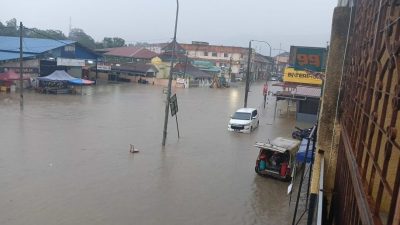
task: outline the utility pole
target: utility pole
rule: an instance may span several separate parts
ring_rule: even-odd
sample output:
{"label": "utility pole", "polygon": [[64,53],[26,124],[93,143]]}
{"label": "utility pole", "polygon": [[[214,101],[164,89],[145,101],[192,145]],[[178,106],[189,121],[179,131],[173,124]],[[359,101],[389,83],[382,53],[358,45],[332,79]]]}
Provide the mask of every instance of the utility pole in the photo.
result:
{"label": "utility pole", "polygon": [[70,15],[69,20],[69,34],[67,35],[70,35],[72,28],[72,19]]}
{"label": "utility pole", "polygon": [[186,75],[188,60],[188,54],[186,51],[185,65],[184,69],[183,78],[186,79]]}
{"label": "utility pole", "polygon": [[178,21],[179,5],[179,0],[176,0],[177,5],[176,14],[175,25],[174,36],[172,44],[173,50],[172,48],[172,53],[170,69],[168,84],[168,88],[166,100],[165,114],[164,125],[163,135],[162,146],[165,146],[166,139],[167,135],[168,119],[169,113],[169,109],[171,93],[172,78],[173,72],[173,67],[175,54],[176,44],[177,25]]}
{"label": "utility pole", "polygon": [[252,52],[251,43],[251,39],[249,42],[248,57],[247,70],[246,79],[245,94],[244,105],[245,109],[247,107],[247,103],[249,88],[250,77],[251,67],[250,69],[251,63],[251,58]]}
{"label": "utility pole", "polygon": [[97,85],[98,73],[98,57],[96,57],[95,66],[95,77],[96,83]]}
{"label": "utility pole", "polygon": [[230,57],[229,66],[229,77],[232,83],[233,82],[235,81],[235,79],[232,79],[232,74],[231,76],[232,70],[232,57]]}
{"label": "utility pole", "polygon": [[20,64],[20,69],[19,67],[20,73],[20,92],[20,110],[23,111],[23,25],[21,21],[20,23],[20,60],[19,58]]}

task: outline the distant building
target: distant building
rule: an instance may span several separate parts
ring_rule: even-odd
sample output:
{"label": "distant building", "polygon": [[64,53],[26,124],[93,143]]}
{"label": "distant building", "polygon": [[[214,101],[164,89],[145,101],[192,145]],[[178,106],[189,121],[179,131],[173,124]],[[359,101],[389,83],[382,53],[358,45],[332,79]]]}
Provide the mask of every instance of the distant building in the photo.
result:
{"label": "distant building", "polygon": [[275,69],[277,74],[283,74],[284,70],[289,64],[289,52],[284,52],[274,57],[275,63],[275,65],[276,69]]}
{"label": "distant building", "polygon": [[[221,74],[228,79],[234,80],[235,77],[243,77],[246,73],[247,69],[248,53],[248,48],[231,46],[227,46],[211,45],[206,42],[192,42],[192,44],[181,44],[181,46],[187,50],[189,57],[195,60],[200,60],[213,62],[215,66],[220,68]],[[270,57],[264,56],[258,53],[257,54],[253,48],[253,53],[251,59],[251,79],[254,80],[264,78],[266,78],[270,75],[273,68],[273,59]]]}
{"label": "distant building", "polygon": [[156,57],[158,54],[143,47],[120,47],[116,48],[112,48],[99,50],[99,51],[103,51],[103,57],[105,62],[108,63],[114,63],[118,64],[125,63],[137,63],[139,62],[144,63],[148,63],[150,62],[152,58]]}
{"label": "distant building", "polygon": [[239,76],[245,66],[245,60],[247,59],[247,55],[248,51],[247,48],[230,46],[226,46],[210,45],[205,42],[192,42],[192,44],[181,44],[182,47],[187,50],[189,57],[195,60],[205,60],[213,62],[215,66],[220,67],[224,72],[230,68],[231,74],[235,76]]}
{"label": "distant building", "polygon": [[[81,77],[88,74],[91,67],[95,67],[97,61],[100,57],[100,55],[76,42],[77,41],[64,40],[40,39],[36,38],[23,38],[23,64],[24,74],[29,74],[34,77],[37,76],[45,76],[50,74],[56,70],[64,70],[76,77]],[[19,71],[19,57],[20,41],[19,37],[0,36],[0,72],[7,70]]]}

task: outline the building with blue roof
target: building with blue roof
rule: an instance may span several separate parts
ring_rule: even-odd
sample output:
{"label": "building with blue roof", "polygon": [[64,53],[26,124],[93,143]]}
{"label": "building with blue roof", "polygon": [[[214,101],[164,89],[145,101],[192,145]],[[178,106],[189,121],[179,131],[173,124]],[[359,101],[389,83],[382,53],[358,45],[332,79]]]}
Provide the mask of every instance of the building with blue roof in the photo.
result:
{"label": "building with blue roof", "polygon": [[[31,75],[44,76],[50,74],[56,70],[65,70],[72,75],[80,78],[85,72],[88,73],[91,67],[95,67],[95,63],[99,59],[100,55],[75,41],[69,40],[58,40],[34,38],[23,38],[23,45],[24,73],[31,73]],[[9,69],[18,70],[19,66],[20,48],[20,41],[19,37],[0,36],[0,72]]]}

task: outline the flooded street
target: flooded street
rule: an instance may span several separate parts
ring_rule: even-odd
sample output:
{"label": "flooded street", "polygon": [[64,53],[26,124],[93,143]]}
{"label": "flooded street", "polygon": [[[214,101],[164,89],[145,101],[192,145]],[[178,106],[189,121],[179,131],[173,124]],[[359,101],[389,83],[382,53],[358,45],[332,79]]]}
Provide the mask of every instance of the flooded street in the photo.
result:
{"label": "flooded street", "polygon": [[[270,97],[267,109],[262,109],[262,84],[251,86],[248,107],[257,107],[260,111],[260,126],[251,135],[227,132],[228,117],[238,108],[243,106],[243,87],[224,89],[196,88],[176,90],[179,108],[178,116],[181,138],[177,138],[175,119],[170,116],[166,148],[161,148],[165,96],[161,87],[132,84],[113,84],[87,88],[86,95],[46,95],[31,93],[25,94],[25,107],[22,114],[19,110],[19,99],[17,94],[0,94],[0,224],[5,225],[39,224],[44,225],[74,225],[78,224],[93,225],[127,224],[150,225],[154,224],[173,225],[233,225],[286,224],[292,219],[288,214],[287,183],[257,176],[254,170],[258,149],[251,146],[257,141],[266,141],[277,136],[289,136],[294,125],[293,115],[286,117],[286,108],[282,110],[282,115],[273,120],[273,101]],[[139,149],[141,153],[133,154],[129,153],[130,143]]]}

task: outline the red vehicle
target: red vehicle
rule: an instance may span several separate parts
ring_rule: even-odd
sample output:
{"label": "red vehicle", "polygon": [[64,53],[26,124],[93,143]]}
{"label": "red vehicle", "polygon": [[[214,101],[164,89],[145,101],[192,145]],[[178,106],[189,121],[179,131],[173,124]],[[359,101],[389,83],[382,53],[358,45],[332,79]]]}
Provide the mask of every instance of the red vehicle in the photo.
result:
{"label": "red vehicle", "polygon": [[257,142],[254,146],[260,149],[256,162],[255,171],[258,175],[265,176],[274,177],[286,181],[290,181],[292,177],[292,173],[295,166],[295,155],[299,148],[300,142],[301,141],[279,137],[268,143]]}

